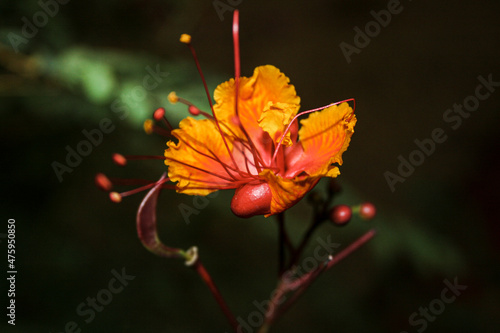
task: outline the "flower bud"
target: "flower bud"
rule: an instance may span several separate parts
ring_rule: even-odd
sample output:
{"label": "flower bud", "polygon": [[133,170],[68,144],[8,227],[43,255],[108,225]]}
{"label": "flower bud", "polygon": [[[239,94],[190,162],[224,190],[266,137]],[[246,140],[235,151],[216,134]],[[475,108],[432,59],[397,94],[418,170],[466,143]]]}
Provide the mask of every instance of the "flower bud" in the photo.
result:
{"label": "flower bud", "polygon": [[360,205],[359,214],[363,219],[368,220],[369,220],[375,217],[376,213],[376,207],[370,202],[365,202]]}
{"label": "flower bud", "polygon": [[334,223],[339,226],[343,226],[349,222],[352,216],[352,208],[346,205],[341,204],[333,207],[330,212],[330,220]]}

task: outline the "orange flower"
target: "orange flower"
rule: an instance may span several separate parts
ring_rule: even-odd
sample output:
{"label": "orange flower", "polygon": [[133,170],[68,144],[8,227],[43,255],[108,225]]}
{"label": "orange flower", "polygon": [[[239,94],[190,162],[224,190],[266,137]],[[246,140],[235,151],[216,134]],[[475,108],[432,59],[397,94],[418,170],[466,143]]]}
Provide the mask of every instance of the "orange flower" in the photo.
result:
{"label": "orange flower", "polygon": [[[220,189],[237,189],[230,205],[236,216],[247,217],[264,214],[268,216],[282,212],[297,203],[323,177],[336,177],[340,173],[337,165],[342,165],[342,154],[348,147],[356,121],[353,109],[346,102],[334,103],[321,109],[306,111],[301,114],[314,112],[306,119],[300,121],[301,125],[299,130],[296,118],[301,103],[293,85],[289,84],[289,78],[272,65],[257,67],[251,77],[239,77],[238,15],[235,11],[233,30],[235,46],[235,59],[236,77],[219,85],[214,94],[213,116],[206,114],[207,119],[198,120],[188,117],[180,122],[180,128],[172,131],[178,142],[169,141],[165,153],[165,163],[168,167],[168,178],[176,183],[176,190],[180,193],[203,196]],[[194,51],[190,44],[191,37],[184,34],[182,40]],[[174,103],[180,99],[172,93],[168,99]]]}
{"label": "orange flower", "polygon": [[255,68],[252,78],[239,78],[238,113],[235,108],[236,85],[234,79],[221,84],[215,90],[214,118],[198,120],[189,117],[181,121],[180,128],[172,131],[178,142],[169,141],[165,153],[165,163],[168,167],[168,176],[176,185],[177,192],[194,195],[205,195],[220,189],[237,189],[231,204],[232,211],[238,216],[247,217],[260,214],[271,215],[279,213],[293,206],[323,177],[336,177],[339,173],[338,167],[332,164],[342,164],[342,153],[347,149],[356,121],[352,108],[346,103],[331,106],[314,113],[302,121],[300,131],[295,120],[301,99],[296,94],[294,86],[289,84],[289,79],[274,66],[267,65]]}
{"label": "orange flower", "polygon": [[[356,121],[353,109],[347,103],[350,99],[298,114],[300,99],[289,79],[278,69],[271,65],[257,67],[251,77],[240,77],[238,12],[234,11],[233,33],[235,57],[235,78],[220,84],[214,92],[215,105],[212,102],[189,35],[183,34],[180,40],[190,48],[204,84],[212,112],[206,113],[173,92],[167,97],[171,103],[180,102],[189,105],[189,111],[193,116],[204,115],[205,119],[184,118],[180,123],[179,129],[174,129],[166,122],[171,131],[167,135],[178,140],[169,140],[163,157],[168,168],[168,178],[161,181],[164,188],[166,181],[174,182],[176,191],[184,194],[205,196],[217,190],[236,189],[230,206],[235,215],[243,217],[278,214],[293,206],[311,190],[322,177],[336,177],[340,174],[338,166],[342,164],[342,154],[348,147]],[[151,188],[155,184],[151,183],[139,189],[121,194],[112,192],[117,198]],[[150,121],[145,123],[145,130],[149,132],[165,132]],[[155,111],[154,120],[164,119],[164,108]],[[300,130],[297,118],[305,114],[310,114],[308,118],[300,121]]]}

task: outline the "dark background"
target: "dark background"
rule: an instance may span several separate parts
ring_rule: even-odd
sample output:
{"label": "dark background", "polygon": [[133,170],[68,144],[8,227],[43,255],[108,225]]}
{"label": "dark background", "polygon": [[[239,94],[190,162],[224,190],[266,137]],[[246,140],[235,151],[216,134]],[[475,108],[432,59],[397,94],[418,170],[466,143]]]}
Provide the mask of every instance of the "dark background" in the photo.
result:
{"label": "dark background", "polygon": [[[314,238],[328,236],[343,247],[374,225],[379,234],[366,246],[322,276],[289,312],[272,328],[271,332],[439,332],[496,332],[500,323],[498,192],[500,162],[498,133],[500,92],[498,88],[454,130],[442,117],[447,110],[475,93],[479,75],[500,82],[498,61],[500,46],[499,3],[495,1],[402,1],[402,11],[347,63],[338,44],[354,44],[355,26],[362,28],[373,18],[369,11],[386,9],[388,1],[241,1],[235,8],[239,9],[242,74],[249,77],[256,65],[273,64],[285,73],[298,90],[303,111],[355,96],[358,123],[338,179],[344,190],[337,203],[355,204],[369,199],[377,205],[379,216],[369,223],[356,217],[345,229],[324,224],[313,237],[310,251],[317,245]],[[190,33],[211,89],[233,76],[231,12],[224,12],[222,22],[211,1],[83,1],[73,0],[62,6],[16,53],[8,36],[22,36],[23,16],[33,23],[33,16],[42,9],[36,1],[1,2],[0,8],[0,79],[2,175],[2,230],[5,236],[8,218],[16,219],[16,327],[7,326],[4,313],[1,325],[13,332],[62,332],[67,322],[75,321],[83,332],[227,332],[229,327],[201,279],[179,261],[161,259],[147,252],[138,241],[135,229],[135,214],[143,194],[127,198],[120,204],[113,204],[94,185],[93,176],[101,171],[113,176],[157,179],[165,169],[161,162],[137,161],[122,169],[111,164],[111,153],[163,154],[164,138],[143,133],[142,122],[157,106],[168,106],[169,118],[175,124],[187,114],[183,107],[169,106],[166,97],[172,89],[207,109],[203,88],[187,48],[177,41],[180,33]],[[185,249],[197,244],[204,262],[236,315],[246,320],[269,296],[276,283],[277,229],[275,218],[238,219],[229,211],[230,192],[220,194],[186,223],[177,207],[182,204],[194,207],[193,198],[164,190],[159,202],[160,233],[167,244]],[[383,173],[397,173],[399,154],[406,158],[417,148],[413,140],[428,139],[435,128],[442,128],[447,138],[392,192]],[[65,164],[66,146],[74,148],[85,138],[81,131],[96,129],[103,118],[110,118],[115,128],[69,173],[64,173],[60,182],[51,164],[55,161]],[[89,323],[75,311],[80,304],[107,287],[114,270],[121,271],[136,277]],[[447,279],[468,287],[425,327],[408,323],[411,315],[440,297]],[[310,208],[305,199],[286,214],[293,240],[298,241],[309,220]],[[169,73],[155,89],[138,98],[130,97],[136,87],[141,87],[147,66]],[[128,108],[127,116],[112,110],[113,102]],[[5,278],[2,281],[2,309],[7,305]],[[0,244],[6,257],[6,238]],[[316,189],[321,192],[326,184],[320,183]]]}

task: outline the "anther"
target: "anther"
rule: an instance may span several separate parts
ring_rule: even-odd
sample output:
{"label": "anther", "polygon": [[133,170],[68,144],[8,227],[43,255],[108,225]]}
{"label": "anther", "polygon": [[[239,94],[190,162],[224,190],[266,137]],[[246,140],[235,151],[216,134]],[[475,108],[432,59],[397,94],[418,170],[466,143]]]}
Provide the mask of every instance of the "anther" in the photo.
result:
{"label": "anther", "polygon": [[188,34],[182,34],[180,38],[180,42],[184,43],[185,44],[190,44],[191,42],[191,36]]}
{"label": "anther", "polygon": [[144,121],[143,127],[145,131],[148,135],[153,133],[153,121],[150,119],[148,119]]}
{"label": "anther", "polygon": [[163,107],[159,107],[161,108],[156,109],[154,113],[153,112],[153,117],[156,121],[160,122],[161,120],[167,128],[171,131],[174,129],[165,116],[166,112],[164,108]]}
{"label": "anther", "polygon": [[122,196],[117,192],[111,192],[110,191],[109,196],[111,200],[112,201],[116,203],[120,203],[122,199]]}
{"label": "anther", "polygon": [[115,164],[119,166],[125,166],[127,163],[127,159],[122,155],[118,153],[116,153],[112,155],[112,159]]}
{"label": "anther", "polygon": [[193,105],[189,105],[188,110],[191,115],[195,116],[199,115],[202,111],[200,109]]}
{"label": "anther", "polygon": [[149,119],[145,120],[143,126],[143,127],[147,135],[154,133],[153,132],[163,136],[170,137],[172,137],[171,133],[170,133],[172,129],[171,126],[165,118],[162,119],[164,119],[166,124],[169,128],[169,130],[167,130],[154,124],[153,120]]}
{"label": "anther", "polygon": [[95,177],[95,183],[101,190],[106,191],[106,192],[111,190],[113,186],[112,187],[112,183],[107,176],[102,173],[98,173]]}
{"label": "anther", "polygon": [[168,98],[168,99],[171,104],[176,104],[179,100],[179,98],[173,90],[172,92],[170,92],[167,98]]}
{"label": "anther", "polygon": [[157,121],[161,121],[165,115],[165,109],[161,107],[154,111],[153,118]]}

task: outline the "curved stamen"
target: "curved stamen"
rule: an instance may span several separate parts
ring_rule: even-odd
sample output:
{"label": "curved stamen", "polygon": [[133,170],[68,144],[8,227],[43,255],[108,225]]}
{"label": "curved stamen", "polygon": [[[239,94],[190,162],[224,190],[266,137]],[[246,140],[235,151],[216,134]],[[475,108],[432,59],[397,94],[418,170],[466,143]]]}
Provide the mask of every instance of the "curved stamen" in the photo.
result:
{"label": "curved stamen", "polygon": [[353,112],[355,109],[355,101],[354,97],[349,99],[343,100],[338,102],[332,103],[328,105],[322,107],[304,111],[296,115],[288,125],[285,131],[281,137],[279,142],[275,149],[272,160],[274,161],[276,158],[279,149],[285,136],[288,132],[291,126],[296,119],[301,116],[307,114],[325,109],[332,106],[342,104],[342,103],[351,101],[354,103]]}
{"label": "curved stamen", "polygon": [[123,197],[129,196],[143,191],[151,188],[159,184],[163,184],[162,185],[166,182],[170,181],[169,177],[158,181],[153,182],[147,185],[128,191],[120,193],[116,192],[110,192],[109,195],[111,200],[116,203],[120,202]]}
{"label": "curved stamen", "polygon": [[218,120],[213,107],[213,103],[209,92],[207,84],[205,79],[199,62],[195,52],[194,47],[191,45],[190,38],[189,41],[185,42],[192,54],[195,61],[196,66],[199,73],[204,86],[205,92],[207,96],[210,107],[216,124],[225,146],[238,173],[239,171],[238,167],[230,150],[223,132],[222,131]]}

